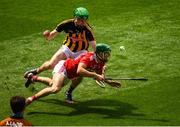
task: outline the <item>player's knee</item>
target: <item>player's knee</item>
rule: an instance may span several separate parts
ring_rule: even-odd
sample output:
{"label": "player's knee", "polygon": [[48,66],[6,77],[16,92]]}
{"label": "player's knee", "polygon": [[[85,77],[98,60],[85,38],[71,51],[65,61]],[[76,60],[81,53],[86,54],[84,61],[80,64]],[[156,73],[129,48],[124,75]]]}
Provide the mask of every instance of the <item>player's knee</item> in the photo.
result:
{"label": "player's knee", "polygon": [[52,93],[56,93],[60,91],[60,88],[58,87],[52,87],[51,90]]}
{"label": "player's knee", "polygon": [[57,63],[58,62],[53,61],[52,63],[50,60],[48,65],[50,69],[53,69]]}
{"label": "player's knee", "polygon": [[45,64],[46,68],[50,69],[51,65],[50,61],[46,61]]}
{"label": "player's knee", "polygon": [[49,69],[53,69],[55,65],[54,63],[50,61],[46,61],[46,67]]}

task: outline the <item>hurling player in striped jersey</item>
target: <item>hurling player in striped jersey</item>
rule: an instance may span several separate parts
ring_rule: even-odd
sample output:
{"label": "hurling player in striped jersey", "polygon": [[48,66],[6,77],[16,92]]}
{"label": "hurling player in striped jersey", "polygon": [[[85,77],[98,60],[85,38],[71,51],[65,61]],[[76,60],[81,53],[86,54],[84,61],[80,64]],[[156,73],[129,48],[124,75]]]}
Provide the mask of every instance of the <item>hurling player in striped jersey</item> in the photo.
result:
{"label": "hurling player in striped jersey", "polygon": [[[56,28],[50,32],[49,30],[46,30],[43,34],[45,38],[45,39],[49,41],[53,39],[58,35],[63,32],[66,34],[65,41],[64,39],[63,44],[59,50],[53,55],[51,59],[45,62],[39,67],[35,69],[29,70],[26,73],[25,71],[24,77],[26,78],[29,73],[31,73],[34,75],[38,74],[48,69],[53,69],[57,63],[61,60],[63,60],[69,58],[75,58],[79,56],[81,54],[87,52],[89,45],[89,43],[92,47],[93,51],[95,51],[96,43],[92,30],[87,21],[89,17],[89,13],[86,8],[82,7],[79,7],[74,10],[74,17],[73,19],[69,19],[64,21],[59,24],[58,24]],[[31,82],[30,80],[26,80],[26,85],[30,84]]]}

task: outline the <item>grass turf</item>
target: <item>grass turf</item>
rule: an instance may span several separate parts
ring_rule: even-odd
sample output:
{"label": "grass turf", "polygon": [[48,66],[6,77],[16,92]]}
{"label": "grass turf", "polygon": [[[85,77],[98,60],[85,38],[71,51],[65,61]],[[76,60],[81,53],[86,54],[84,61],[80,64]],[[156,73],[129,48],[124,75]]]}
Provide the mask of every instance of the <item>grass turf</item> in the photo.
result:
{"label": "grass turf", "polygon": [[[109,87],[102,89],[97,86],[93,80],[86,78],[74,92],[74,98],[80,103],[72,105],[68,105],[64,103],[64,92],[68,86],[65,87],[62,91],[55,95],[51,95],[41,99],[26,108],[25,117],[35,125],[180,125],[180,96],[179,92],[180,74],[179,72],[180,68],[180,45],[179,41],[180,29],[180,11],[179,6],[180,2],[177,0],[150,0],[152,1],[144,0],[119,0],[115,1],[105,0],[77,1],[67,0],[65,3],[57,0],[50,1],[50,0],[39,1],[33,0],[29,1],[21,0],[0,0],[0,27],[1,31],[0,40],[0,55],[1,59],[0,64],[1,67],[0,72],[0,105],[0,119],[7,117],[10,113],[9,102],[9,98],[14,95],[24,95],[26,98],[45,87],[39,83],[30,89],[23,88],[23,74],[25,70],[33,67],[37,67],[52,56],[55,51],[59,48],[64,37],[62,34],[50,43],[47,43],[43,38],[41,32],[46,29],[52,29],[62,20],[72,17],[72,12],[75,7],[84,6],[90,11],[90,23],[93,27],[97,42],[107,42],[112,48],[112,57],[108,64],[107,74],[116,77],[134,77],[145,76],[149,78],[149,82],[129,81],[122,81],[123,85],[121,89],[116,89]],[[126,49],[126,56],[121,56],[118,47],[124,45]],[[51,76],[51,71],[47,71],[41,75]]]}

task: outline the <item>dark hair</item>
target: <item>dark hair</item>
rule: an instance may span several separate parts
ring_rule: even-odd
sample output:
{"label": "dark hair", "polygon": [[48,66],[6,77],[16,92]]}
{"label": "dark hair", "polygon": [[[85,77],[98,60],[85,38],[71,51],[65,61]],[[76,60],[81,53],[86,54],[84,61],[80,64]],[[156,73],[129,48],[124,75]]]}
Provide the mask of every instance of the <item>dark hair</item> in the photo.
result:
{"label": "dark hair", "polygon": [[13,96],[10,101],[11,108],[14,114],[15,113],[22,112],[25,108],[25,98],[21,96]]}

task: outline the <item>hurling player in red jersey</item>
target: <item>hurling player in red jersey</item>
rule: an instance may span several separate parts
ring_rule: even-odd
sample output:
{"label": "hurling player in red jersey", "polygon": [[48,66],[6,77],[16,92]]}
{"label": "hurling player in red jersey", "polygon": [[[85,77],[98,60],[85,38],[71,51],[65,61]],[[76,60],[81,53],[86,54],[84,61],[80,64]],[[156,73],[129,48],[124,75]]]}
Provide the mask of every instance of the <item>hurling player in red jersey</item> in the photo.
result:
{"label": "hurling player in red jersey", "polygon": [[66,101],[69,103],[73,103],[72,97],[71,94],[74,89],[78,86],[81,81],[83,77],[88,77],[96,79],[98,81],[103,81],[105,78],[104,71],[105,73],[105,64],[110,56],[111,52],[111,50],[109,46],[105,44],[98,44],[96,47],[96,52],[90,52],[83,54],[80,56],[74,59],[61,60],[55,67],[53,73],[53,77],[52,79],[47,77],[41,77],[36,75],[30,74],[26,77],[29,79],[33,82],[42,82],[49,85],[49,86],[45,88],[33,96],[27,98],[26,100],[26,104],[29,104],[35,100],[41,97],[46,96],[50,94],[56,93],[61,90],[62,87],[68,82],[66,82],[69,78],[72,82],[71,85],[69,89],[66,94],[68,96],[67,97]]}

